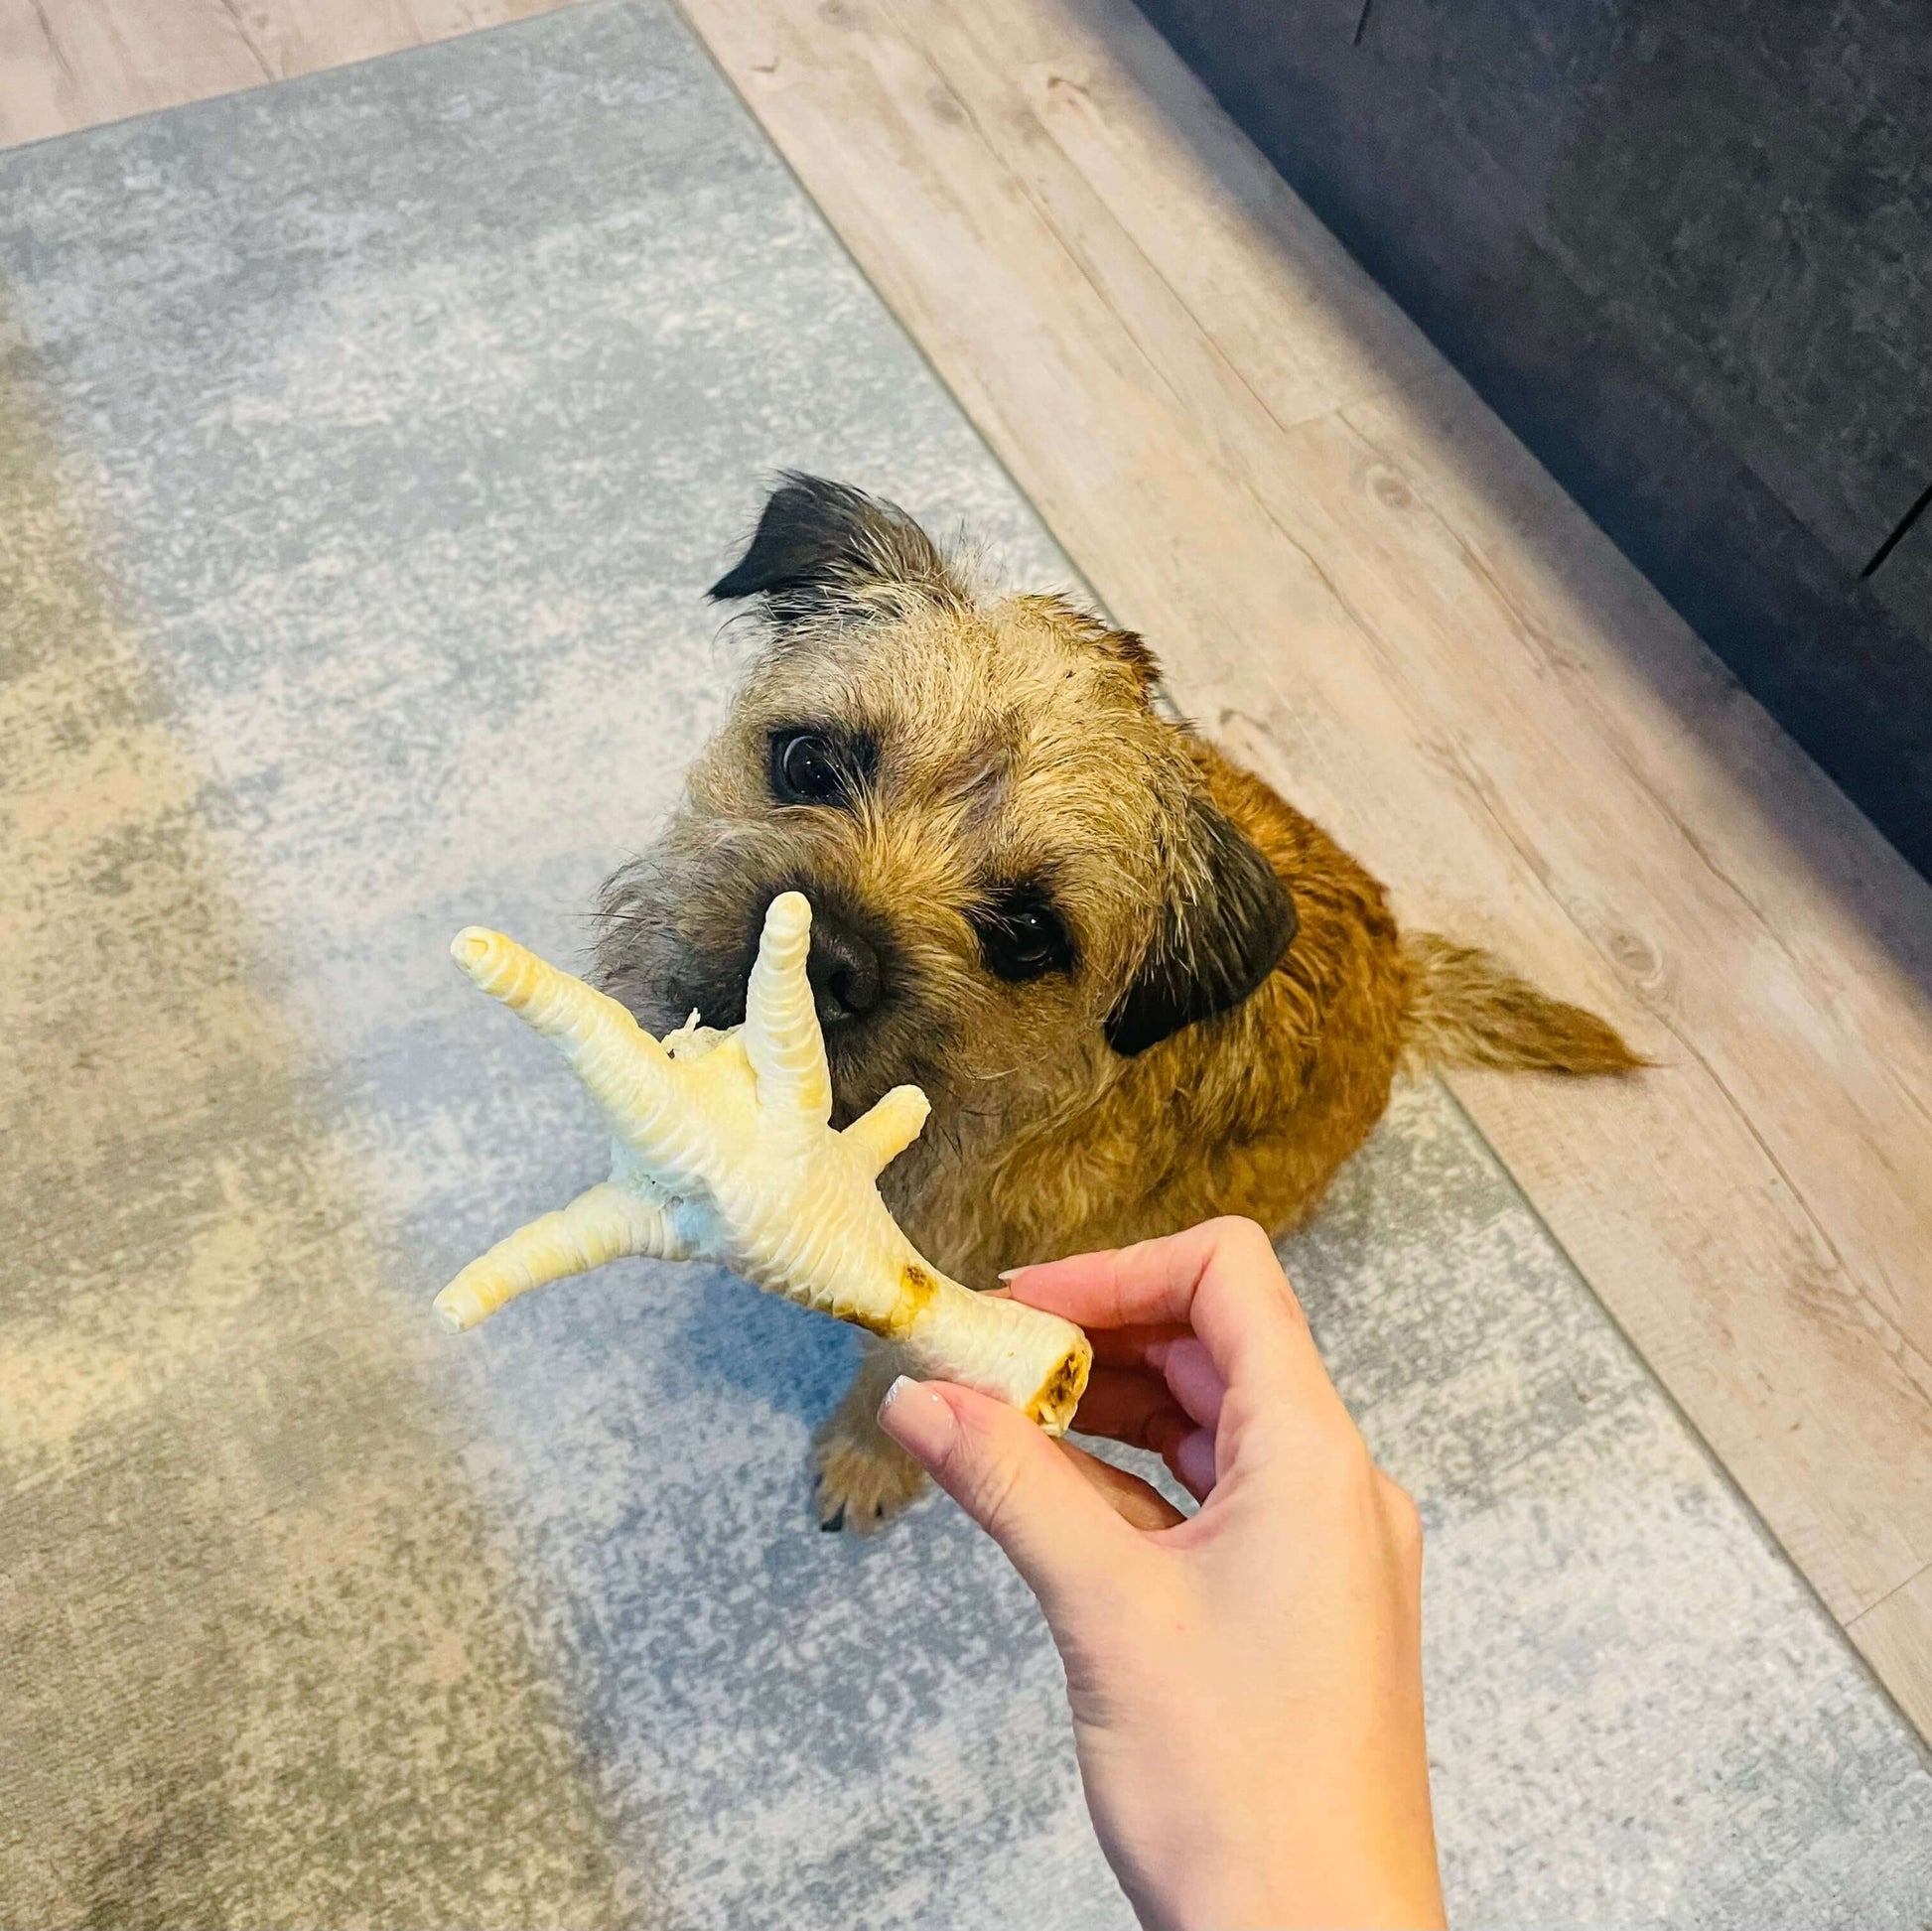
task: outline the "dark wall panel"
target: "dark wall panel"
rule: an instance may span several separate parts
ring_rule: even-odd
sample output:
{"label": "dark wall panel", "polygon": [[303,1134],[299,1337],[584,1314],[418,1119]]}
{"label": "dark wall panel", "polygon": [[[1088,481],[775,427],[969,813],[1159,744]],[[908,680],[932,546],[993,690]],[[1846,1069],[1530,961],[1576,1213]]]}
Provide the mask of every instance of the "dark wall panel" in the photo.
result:
{"label": "dark wall panel", "polygon": [[1271,0],[1143,0],[1146,10],[1296,187],[1724,658],[1920,869],[1932,874],[1932,579],[1916,529],[1868,580],[1861,574],[1932,479],[1932,5],[1884,0],[1474,0],[1287,5]]}

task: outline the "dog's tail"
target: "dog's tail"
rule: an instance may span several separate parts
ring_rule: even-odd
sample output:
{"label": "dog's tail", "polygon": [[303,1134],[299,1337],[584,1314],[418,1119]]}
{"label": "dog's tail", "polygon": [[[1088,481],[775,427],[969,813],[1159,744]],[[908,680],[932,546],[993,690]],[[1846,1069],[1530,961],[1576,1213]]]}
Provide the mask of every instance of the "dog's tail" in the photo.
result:
{"label": "dog's tail", "polygon": [[1634,1052],[1607,1022],[1579,1007],[1550,998],[1507,969],[1491,955],[1426,932],[1403,939],[1409,986],[1405,1046],[1424,1063],[1548,1070],[1579,1075],[1629,1072],[1650,1063]]}

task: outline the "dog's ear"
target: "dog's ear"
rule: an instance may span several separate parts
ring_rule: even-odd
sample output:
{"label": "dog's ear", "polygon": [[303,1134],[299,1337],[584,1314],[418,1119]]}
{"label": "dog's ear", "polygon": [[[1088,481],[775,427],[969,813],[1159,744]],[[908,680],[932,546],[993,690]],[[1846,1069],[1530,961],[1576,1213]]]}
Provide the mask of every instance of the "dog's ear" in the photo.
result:
{"label": "dog's ear", "polygon": [[1039,593],[1019,598],[1016,602],[1046,619],[1068,636],[1115,663],[1133,681],[1143,698],[1150,698],[1162,680],[1162,669],[1154,652],[1140,633],[1118,627],[1059,593]]}
{"label": "dog's ear", "polygon": [[1123,1056],[1133,1057],[1187,1026],[1239,1005],[1268,977],[1297,933],[1297,920],[1291,897],[1263,854],[1212,803],[1198,796],[1190,801],[1180,885],[1132,980],[1107,1017],[1103,1030],[1112,1048]]}
{"label": "dog's ear", "polygon": [[939,550],[903,508],[851,486],[795,472],[784,472],[765,505],[750,545],[740,562],[710,589],[710,598],[721,601],[760,596],[778,621],[850,609],[855,616],[891,603],[896,593],[951,602],[959,597]]}

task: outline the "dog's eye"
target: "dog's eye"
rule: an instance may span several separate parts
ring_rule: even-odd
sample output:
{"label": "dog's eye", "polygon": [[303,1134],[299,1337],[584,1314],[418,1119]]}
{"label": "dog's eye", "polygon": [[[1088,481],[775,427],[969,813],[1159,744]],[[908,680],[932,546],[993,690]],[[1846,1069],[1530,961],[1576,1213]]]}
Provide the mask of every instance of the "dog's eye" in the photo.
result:
{"label": "dog's eye", "polygon": [[773,734],[770,743],[770,778],[773,795],[782,803],[822,803],[843,801],[849,794],[852,786],[851,761],[827,736],[812,732],[786,731]]}
{"label": "dog's eye", "polygon": [[1073,954],[1065,925],[1049,901],[1035,888],[1019,888],[1002,893],[972,915],[985,965],[994,975],[1008,982],[1026,982],[1051,971],[1070,969]]}

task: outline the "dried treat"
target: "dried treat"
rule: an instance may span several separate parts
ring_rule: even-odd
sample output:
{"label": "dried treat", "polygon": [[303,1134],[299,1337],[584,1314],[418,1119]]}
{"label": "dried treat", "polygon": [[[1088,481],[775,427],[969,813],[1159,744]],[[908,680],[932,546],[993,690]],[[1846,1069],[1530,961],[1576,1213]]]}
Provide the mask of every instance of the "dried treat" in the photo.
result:
{"label": "dried treat", "polygon": [[877,1174],[919,1134],[929,1107],[917,1086],[897,1087],[843,1132],[832,1130],[830,1076],[806,971],[811,912],[801,894],[784,893],[767,909],[742,1026],[720,1033],[691,1022],[658,1042],[621,1005],[498,934],[472,926],[454,940],[453,955],[472,980],[553,1042],[608,1118],[614,1134],[612,1178],[518,1230],[461,1272],[434,1303],[451,1328],[468,1329],[519,1294],[623,1255],[720,1260],[759,1287],[865,1327],[898,1345],[922,1374],[959,1382],[1012,1403],[1054,1435],[1066,1429],[1085,1385],[1092,1352],[1080,1329],[1048,1313],[970,1292],[925,1262],[894,1220],[876,1188]]}

